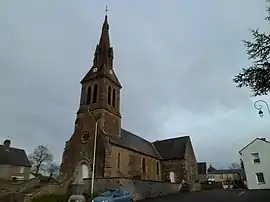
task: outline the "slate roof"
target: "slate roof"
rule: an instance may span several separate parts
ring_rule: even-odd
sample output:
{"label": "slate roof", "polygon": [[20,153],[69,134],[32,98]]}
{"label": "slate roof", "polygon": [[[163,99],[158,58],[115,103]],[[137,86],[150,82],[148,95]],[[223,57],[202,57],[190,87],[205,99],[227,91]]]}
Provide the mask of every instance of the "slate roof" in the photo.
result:
{"label": "slate roof", "polygon": [[213,167],[212,166],[211,164],[207,170],[208,173],[211,173],[217,170],[218,169],[216,169]]}
{"label": "slate roof", "polygon": [[224,174],[235,173],[239,173],[239,174],[243,173],[243,169],[222,169],[218,170],[214,170],[209,172],[211,174]]}
{"label": "slate roof", "polygon": [[142,153],[149,156],[153,157],[157,159],[161,159],[160,155],[159,154],[156,149],[152,143],[132,133],[126,130],[122,129],[121,130],[121,138],[119,137],[114,136],[110,136],[110,141],[111,143],[137,152]]}
{"label": "slate roof", "polygon": [[184,157],[185,152],[186,144],[190,140],[189,136],[180,137],[158,141],[156,141],[152,143],[126,130],[122,129],[121,130],[121,137],[114,136],[110,136],[109,139],[110,143],[114,144],[118,146],[126,148],[143,154],[157,159],[164,160],[180,159]]}
{"label": "slate roof", "polygon": [[18,166],[31,167],[31,165],[26,154],[24,150],[16,148],[14,148],[10,147],[8,152],[5,150],[3,145],[0,145],[0,165],[7,165]]}
{"label": "slate roof", "polygon": [[206,174],[207,168],[206,170],[207,165],[206,167],[206,162],[199,162],[198,164],[197,162],[198,174]]}
{"label": "slate roof", "polygon": [[187,136],[169,139],[158,141],[156,141],[152,143],[126,130],[122,129],[121,130],[121,137],[113,136],[109,136],[110,143],[114,144],[118,146],[126,148],[143,154],[149,156],[156,158],[156,159],[165,160],[180,159],[184,157],[185,153],[186,143],[191,140],[189,136]]}
{"label": "slate roof", "polygon": [[190,141],[190,137],[188,136],[182,136],[184,137],[180,137],[162,140],[153,142],[153,144],[159,153],[163,160],[181,159],[184,158],[186,146],[189,141]]}

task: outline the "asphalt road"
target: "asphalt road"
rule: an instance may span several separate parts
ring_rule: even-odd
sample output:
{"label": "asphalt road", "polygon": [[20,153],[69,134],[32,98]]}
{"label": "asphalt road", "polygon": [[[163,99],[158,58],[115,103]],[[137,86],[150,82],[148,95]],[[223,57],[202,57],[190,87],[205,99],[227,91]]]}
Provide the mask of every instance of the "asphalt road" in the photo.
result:
{"label": "asphalt road", "polygon": [[206,190],[204,191],[196,192],[184,193],[180,193],[172,195],[162,197],[158,198],[145,200],[144,202],[165,202],[163,201],[170,202],[210,202],[208,201],[215,202],[257,202],[255,201],[262,202],[270,202],[270,190],[260,190],[256,191],[240,190]]}

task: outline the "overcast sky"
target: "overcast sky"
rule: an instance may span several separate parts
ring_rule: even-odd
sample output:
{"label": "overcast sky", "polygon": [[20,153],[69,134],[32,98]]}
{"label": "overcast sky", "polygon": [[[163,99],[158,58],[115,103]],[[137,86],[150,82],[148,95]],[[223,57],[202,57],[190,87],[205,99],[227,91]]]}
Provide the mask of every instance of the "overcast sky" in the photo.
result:
{"label": "overcast sky", "polygon": [[115,54],[114,67],[123,86],[121,101],[122,127],[151,141],[180,136],[186,134],[190,135],[195,149],[197,160],[212,163],[218,167],[226,167],[233,162],[239,162],[238,151],[255,137],[265,137],[270,139],[270,116],[265,112],[265,117],[261,120],[253,106],[253,101],[260,98],[251,98],[248,89],[237,89],[232,79],[241,69],[250,65],[241,39],[250,39],[248,28],[269,29],[269,22],[264,21],[266,4],[264,0],[228,0],[224,1],[210,0],[129,1],[120,0],[116,1],[108,0],[91,1],[87,0],[74,1],[60,0],[56,1],[12,0],[0,2],[0,83],[0,142],[10,135],[13,147],[25,148],[29,154],[39,144],[46,144],[55,156],[56,161],[60,161],[65,143],[73,133],[76,113],[78,109],[80,92],[80,81],[91,66],[95,47],[98,42],[103,21],[105,6],[108,5],[108,14],[110,26],[110,35]]}

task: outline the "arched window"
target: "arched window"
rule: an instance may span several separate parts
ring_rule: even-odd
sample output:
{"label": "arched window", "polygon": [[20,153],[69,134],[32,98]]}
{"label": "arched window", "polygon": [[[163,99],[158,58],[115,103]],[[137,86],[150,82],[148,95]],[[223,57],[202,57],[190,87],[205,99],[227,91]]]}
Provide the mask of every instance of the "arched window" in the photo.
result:
{"label": "arched window", "polygon": [[97,101],[97,97],[98,89],[96,88],[98,88],[97,84],[94,85],[93,96],[93,101],[91,102],[96,103]]}
{"label": "arched window", "polygon": [[157,160],[156,165],[156,174],[159,175],[159,162]]}
{"label": "arched window", "polygon": [[110,106],[111,102],[111,86],[109,86],[108,89],[108,103]]}
{"label": "arched window", "polygon": [[116,90],[114,88],[113,91],[112,102],[112,106],[115,107],[116,99]]}
{"label": "arched window", "polygon": [[88,164],[82,164],[82,169],[81,167],[82,171],[82,178],[89,178],[89,169],[87,165]]}
{"label": "arched window", "polygon": [[146,170],[145,157],[144,159],[143,157],[142,162],[142,172],[145,173],[146,171]]}
{"label": "arched window", "polygon": [[120,169],[120,153],[118,153],[117,156],[117,168]]}
{"label": "arched window", "polygon": [[88,106],[91,102],[91,98],[92,90],[90,85],[87,90],[87,98],[86,103]]}

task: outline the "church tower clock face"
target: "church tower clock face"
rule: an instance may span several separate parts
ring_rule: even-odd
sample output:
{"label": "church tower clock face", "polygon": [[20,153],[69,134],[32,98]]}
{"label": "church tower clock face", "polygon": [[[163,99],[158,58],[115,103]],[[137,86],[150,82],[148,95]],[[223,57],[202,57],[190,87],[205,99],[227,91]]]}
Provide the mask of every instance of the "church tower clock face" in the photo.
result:
{"label": "church tower clock face", "polygon": [[90,138],[89,132],[88,131],[84,131],[86,132],[82,133],[81,138],[81,142],[84,144],[88,142]]}

